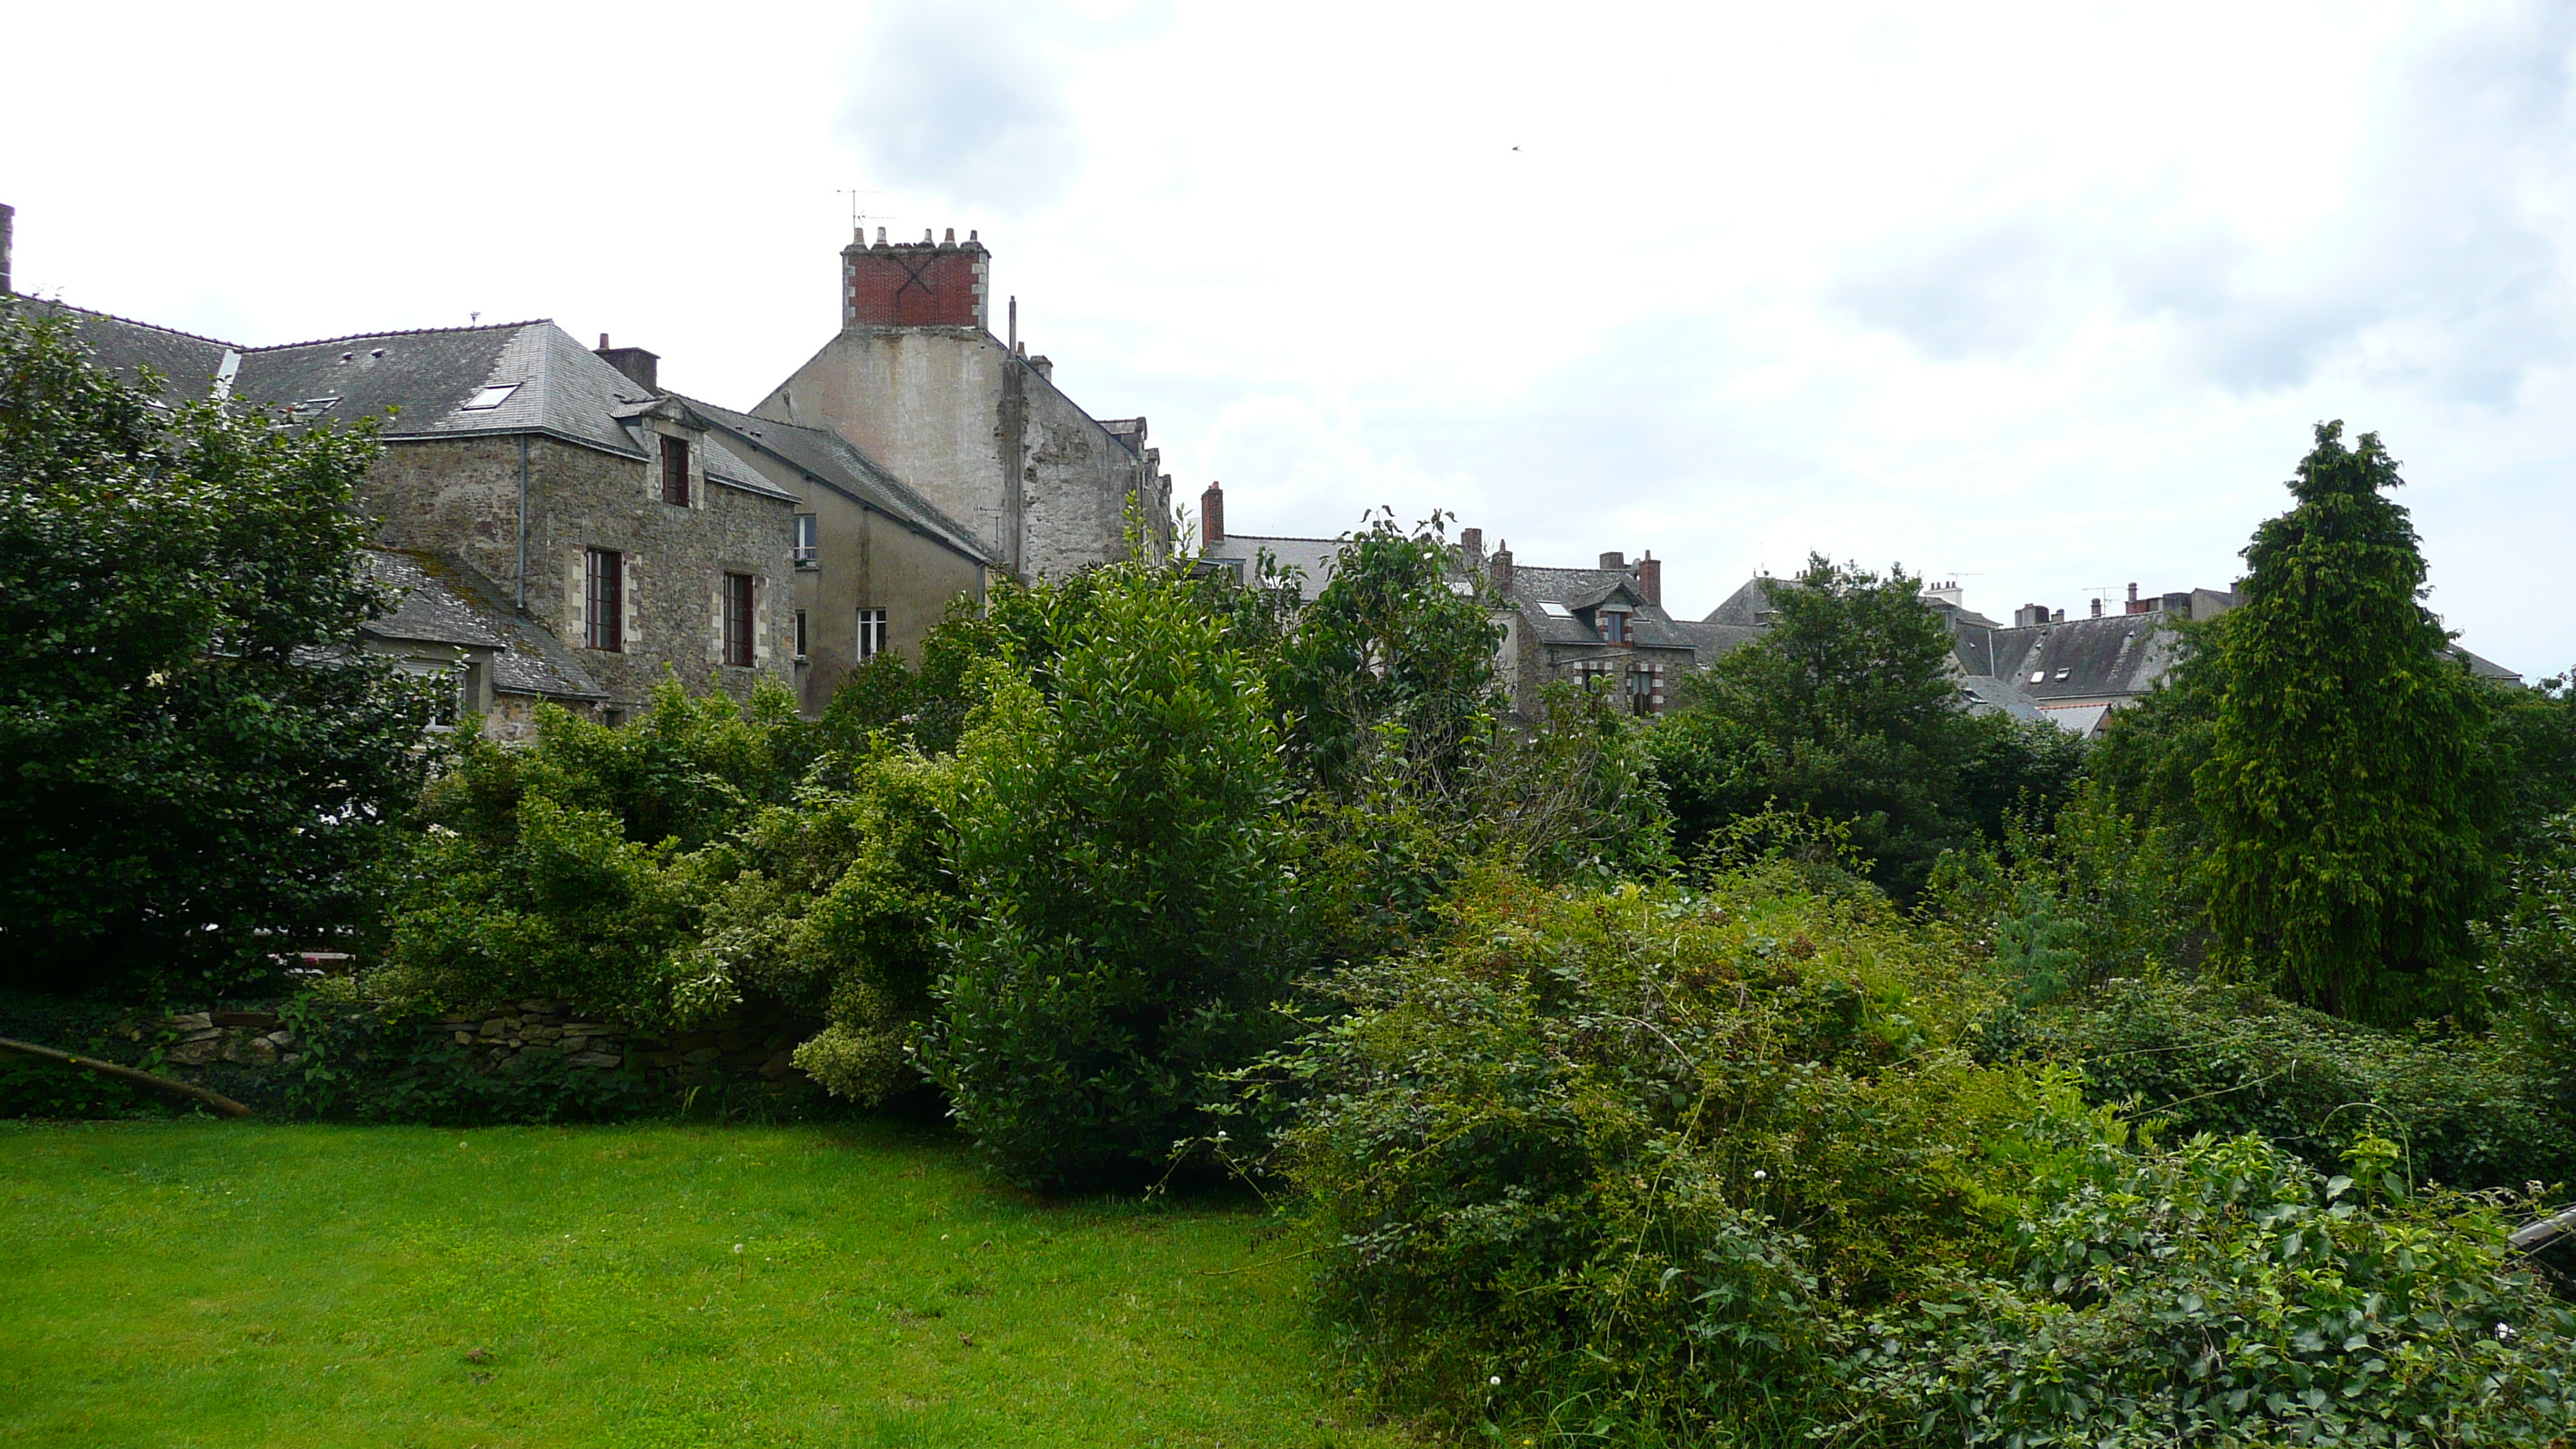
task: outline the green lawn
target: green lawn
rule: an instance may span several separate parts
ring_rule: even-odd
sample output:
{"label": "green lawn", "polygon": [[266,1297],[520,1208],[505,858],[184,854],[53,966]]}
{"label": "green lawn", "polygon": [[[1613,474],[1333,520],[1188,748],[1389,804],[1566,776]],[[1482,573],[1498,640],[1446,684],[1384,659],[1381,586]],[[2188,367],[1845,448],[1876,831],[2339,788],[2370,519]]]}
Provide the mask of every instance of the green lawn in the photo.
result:
{"label": "green lawn", "polygon": [[347,1128],[182,1122],[0,1126],[0,1444],[152,1446],[1168,1445],[1395,1445],[1391,1432],[1353,1427],[1294,1299],[1295,1269],[1258,1214],[1233,1204],[1040,1203],[991,1186],[947,1137],[907,1128]]}

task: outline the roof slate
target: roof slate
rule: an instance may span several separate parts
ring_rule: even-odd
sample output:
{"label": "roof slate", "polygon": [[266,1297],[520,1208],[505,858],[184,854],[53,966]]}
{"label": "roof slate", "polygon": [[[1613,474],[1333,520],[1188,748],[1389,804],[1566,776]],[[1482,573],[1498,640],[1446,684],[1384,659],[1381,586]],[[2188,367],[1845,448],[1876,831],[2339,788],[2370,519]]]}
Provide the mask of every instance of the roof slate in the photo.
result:
{"label": "roof slate", "polygon": [[1337,566],[1342,540],[1277,536],[1228,535],[1204,547],[1201,557],[1204,562],[1231,564],[1247,582],[1259,554],[1267,552],[1282,572],[1294,568],[1303,574],[1304,592],[1309,598],[1329,581]]}
{"label": "roof slate", "polygon": [[373,577],[404,595],[394,612],[366,625],[364,631],[387,640],[411,640],[496,649],[491,682],[498,692],[588,701],[608,696],[553,634],[517,612],[497,586],[457,559],[436,554],[370,548],[362,554]]}
{"label": "roof slate", "polygon": [[81,343],[89,349],[95,363],[137,386],[146,367],[161,376],[160,396],[167,403],[202,400],[211,396],[226,354],[240,355],[242,349],[222,341],[35,298],[13,298],[8,303],[33,316],[68,319]]}

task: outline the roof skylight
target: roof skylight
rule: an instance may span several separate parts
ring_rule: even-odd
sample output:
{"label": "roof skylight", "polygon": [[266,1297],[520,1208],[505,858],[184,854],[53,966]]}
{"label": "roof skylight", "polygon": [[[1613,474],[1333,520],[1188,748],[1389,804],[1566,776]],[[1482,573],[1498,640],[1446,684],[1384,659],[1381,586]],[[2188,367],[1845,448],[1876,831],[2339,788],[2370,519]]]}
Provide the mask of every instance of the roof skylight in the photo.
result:
{"label": "roof skylight", "polygon": [[1540,607],[1544,613],[1551,617],[1564,618],[1571,618],[1572,614],[1569,608],[1564,604],[1553,601],[1541,601]]}
{"label": "roof skylight", "polygon": [[459,410],[487,410],[499,407],[504,402],[517,390],[520,383],[484,387],[471,399],[461,405]]}

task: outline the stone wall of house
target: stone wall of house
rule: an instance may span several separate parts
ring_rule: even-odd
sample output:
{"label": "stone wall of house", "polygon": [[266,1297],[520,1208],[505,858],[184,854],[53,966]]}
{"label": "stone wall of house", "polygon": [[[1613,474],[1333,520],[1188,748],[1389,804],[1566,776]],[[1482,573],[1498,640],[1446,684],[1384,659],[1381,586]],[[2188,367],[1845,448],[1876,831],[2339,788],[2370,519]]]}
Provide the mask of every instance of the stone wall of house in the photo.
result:
{"label": "stone wall of house", "polygon": [[[527,612],[573,651],[620,711],[641,707],[668,668],[695,692],[712,678],[729,693],[746,697],[754,680],[765,675],[793,688],[793,501],[706,481],[703,435],[690,431],[693,476],[688,504],[664,503],[657,473],[645,460],[538,436],[527,441],[528,503],[525,592]],[[457,555],[514,599],[518,593],[518,438],[397,439],[370,472],[361,492],[361,505],[376,517],[379,545]],[[618,652],[588,650],[582,619],[584,552],[593,547],[617,550],[625,559],[625,641]],[[729,571],[754,578],[755,660],[748,668],[722,663],[721,576]],[[648,417],[647,431],[685,431]]]}

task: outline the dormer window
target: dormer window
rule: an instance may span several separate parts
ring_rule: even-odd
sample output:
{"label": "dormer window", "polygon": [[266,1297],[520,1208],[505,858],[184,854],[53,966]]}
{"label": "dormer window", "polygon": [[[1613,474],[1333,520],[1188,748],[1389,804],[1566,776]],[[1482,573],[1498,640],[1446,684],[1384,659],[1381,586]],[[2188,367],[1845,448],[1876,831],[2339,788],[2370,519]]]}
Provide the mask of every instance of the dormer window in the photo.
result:
{"label": "dormer window", "polygon": [[662,502],[686,508],[690,501],[690,446],[686,439],[664,435],[660,441],[661,485]]}
{"label": "dormer window", "polygon": [[1629,642],[1628,611],[1604,608],[1599,611],[1597,617],[1597,628],[1602,640],[1616,644]]}

